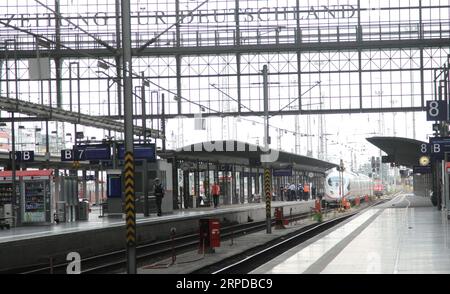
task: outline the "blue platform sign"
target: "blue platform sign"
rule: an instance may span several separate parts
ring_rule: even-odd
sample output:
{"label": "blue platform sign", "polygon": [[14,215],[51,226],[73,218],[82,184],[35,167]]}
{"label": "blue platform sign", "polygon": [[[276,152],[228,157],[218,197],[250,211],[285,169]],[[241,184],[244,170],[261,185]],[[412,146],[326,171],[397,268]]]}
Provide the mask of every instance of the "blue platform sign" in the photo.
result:
{"label": "blue platform sign", "polygon": [[[156,160],[156,151],[155,144],[134,144],[134,149],[133,147],[134,155],[134,159],[137,160],[147,159],[147,161],[155,162]],[[122,160],[124,159],[125,148],[123,144],[119,144],[121,145],[118,145],[118,158]]]}
{"label": "blue platform sign", "polygon": [[273,176],[292,176],[292,167],[287,167],[289,168],[273,169]]}
{"label": "blue platform sign", "polygon": [[429,152],[432,158],[436,160],[444,160],[446,152],[450,152],[450,137],[432,137],[434,138],[430,138],[430,144],[429,148],[430,148]]}
{"label": "blue platform sign", "polygon": [[121,175],[116,175],[112,174],[114,175],[107,175],[107,198],[121,198],[122,194],[122,182]]}
{"label": "blue platform sign", "polygon": [[81,160],[79,161],[90,160],[110,160],[111,158],[111,148],[109,144],[96,144],[94,145],[78,145],[74,146],[75,160]]}

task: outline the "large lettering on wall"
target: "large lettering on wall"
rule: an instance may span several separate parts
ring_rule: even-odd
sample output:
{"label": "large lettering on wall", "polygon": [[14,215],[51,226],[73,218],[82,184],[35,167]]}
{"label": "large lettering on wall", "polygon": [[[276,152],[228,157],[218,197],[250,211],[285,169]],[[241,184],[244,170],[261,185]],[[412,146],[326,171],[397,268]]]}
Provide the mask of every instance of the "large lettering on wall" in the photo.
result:
{"label": "large lettering on wall", "polygon": [[[296,7],[270,7],[250,8],[228,9],[197,10],[191,16],[188,10],[180,10],[180,17],[186,16],[183,20],[182,24],[197,23],[218,23],[235,22],[237,16],[240,23],[246,23],[270,21],[311,20],[349,19],[357,16],[357,9],[352,5],[335,5],[325,6],[321,6],[301,7],[298,11]],[[56,22],[55,16],[51,13],[32,14],[24,13],[22,14],[0,14],[0,20],[6,24],[23,28],[32,27],[54,27]],[[114,13],[97,12],[96,13],[74,14],[64,14],[63,16],[81,26],[106,26],[115,24],[115,17]],[[173,24],[176,20],[176,16],[174,12],[157,11],[141,11],[137,12],[132,12],[132,23],[137,25],[168,24]],[[71,26],[69,23],[63,20],[61,26]]]}

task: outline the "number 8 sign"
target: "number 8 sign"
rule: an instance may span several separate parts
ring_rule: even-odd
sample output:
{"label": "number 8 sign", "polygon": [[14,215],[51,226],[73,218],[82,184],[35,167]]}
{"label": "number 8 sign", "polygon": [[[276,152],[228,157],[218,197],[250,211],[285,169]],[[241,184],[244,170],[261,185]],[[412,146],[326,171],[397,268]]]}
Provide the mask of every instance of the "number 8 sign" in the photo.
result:
{"label": "number 8 sign", "polygon": [[446,101],[440,100],[435,100],[431,101],[427,101],[426,104],[427,117],[427,121],[446,121],[447,119],[447,105]]}

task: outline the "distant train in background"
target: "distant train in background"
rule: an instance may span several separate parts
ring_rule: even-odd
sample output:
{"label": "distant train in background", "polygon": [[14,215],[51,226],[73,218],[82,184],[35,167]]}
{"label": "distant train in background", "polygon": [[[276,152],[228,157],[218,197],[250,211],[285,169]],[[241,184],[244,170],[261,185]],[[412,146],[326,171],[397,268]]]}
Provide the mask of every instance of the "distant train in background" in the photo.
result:
{"label": "distant train in background", "polygon": [[[326,173],[324,188],[325,187],[324,196],[322,200],[329,204],[337,204],[341,199],[343,194],[347,200],[352,201],[358,196],[362,198],[365,196],[372,196],[374,193],[374,184],[371,178],[365,175],[352,172],[344,171],[343,174],[343,185],[340,184],[340,172],[334,169]],[[343,193],[341,193],[341,187],[343,187]]]}

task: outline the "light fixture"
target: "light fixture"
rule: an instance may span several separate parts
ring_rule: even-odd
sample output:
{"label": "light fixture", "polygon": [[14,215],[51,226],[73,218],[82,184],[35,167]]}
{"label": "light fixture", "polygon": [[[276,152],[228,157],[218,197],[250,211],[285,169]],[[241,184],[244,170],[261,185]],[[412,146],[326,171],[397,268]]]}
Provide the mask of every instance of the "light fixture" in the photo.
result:
{"label": "light fixture", "polygon": [[19,125],[18,128],[21,129],[25,129],[25,126],[21,125]]}
{"label": "light fixture", "polygon": [[97,66],[100,68],[105,69],[103,70],[108,70],[109,69],[109,65],[104,62],[99,60],[97,63]]}

